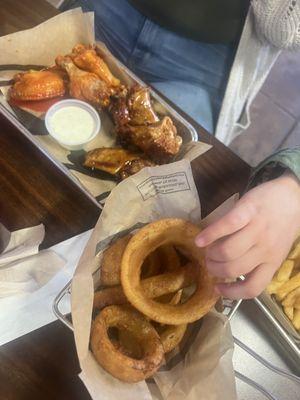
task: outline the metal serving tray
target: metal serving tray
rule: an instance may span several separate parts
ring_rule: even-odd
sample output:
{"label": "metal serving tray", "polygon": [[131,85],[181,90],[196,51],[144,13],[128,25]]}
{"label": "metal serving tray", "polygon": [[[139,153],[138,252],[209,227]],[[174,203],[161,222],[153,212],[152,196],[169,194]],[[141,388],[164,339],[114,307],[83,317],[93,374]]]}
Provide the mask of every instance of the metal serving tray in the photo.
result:
{"label": "metal serving tray", "polygon": [[[65,314],[60,310],[60,306],[63,300],[64,300],[71,295],[71,291],[72,279],[59,293],[54,300],[52,307],[54,313],[57,318],[65,325],[70,329],[73,330],[73,326],[69,314]],[[237,310],[242,300],[231,300],[223,299],[223,305],[222,303],[223,309],[222,314],[228,317],[229,321],[231,319]]]}
{"label": "metal serving tray", "polygon": [[254,299],[256,303],[265,315],[272,323],[277,332],[283,339],[285,344],[292,353],[293,358],[297,360],[300,364],[300,337],[298,333],[294,328],[283,312],[281,308],[277,303],[271,296],[264,292],[264,293],[257,298]]}
{"label": "metal serving tray", "polygon": [[[84,185],[77,176],[76,176],[70,171],[79,171],[69,165],[59,160],[38,138],[44,137],[39,134],[36,136],[25,126],[26,122],[23,121],[21,115],[17,116],[5,100],[4,102],[0,102],[0,112],[14,124],[18,129],[21,132],[50,160],[61,170],[61,172],[74,182],[86,196],[90,198],[98,207],[102,208],[104,200],[107,194],[105,191],[96,198],[90,191],[88,186]],[[178,133],[183,139],[183,145],[191,142],[195,142],[199,139],[197,133],[194,127],[186,120],[160,96],[150,87],[150,91],[154,108],[162,117],[166,115],[171,117],[177,129]],[[111,70],[122,82],[130,86],[136,84],[143,86],[148,86],[123,64],[109,53],[106,48],[102,48],[100,43],[98,46],[102,53],[107,57],[106,62]],[[89,172],[87,169],[84,173],[89,176]],[[105,119],[108,120],[105,112],[103,112]],[[111,127],[109,127],[107,132],[111,132]],[[93,175],[91,171],[91,178]]]}

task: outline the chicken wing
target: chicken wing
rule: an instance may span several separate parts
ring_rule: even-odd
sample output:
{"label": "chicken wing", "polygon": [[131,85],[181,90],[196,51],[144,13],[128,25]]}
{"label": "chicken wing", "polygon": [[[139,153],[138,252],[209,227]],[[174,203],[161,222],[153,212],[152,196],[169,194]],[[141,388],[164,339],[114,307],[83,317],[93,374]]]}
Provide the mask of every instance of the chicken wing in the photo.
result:
{"label": "chicken wing", "polygon": [[159,121],[159,119],[154,110],[152,106],[149,88],[145,87],[135,86],[130,90],[128,100],[128,104],[130,115],[130,123],[133,125],[141,125],[152,124]]}
{"label": "chicken wing", "polygon": [[55,68],[51,68],[46,70],[36,71],[32,70],[24,73],[17,74],[14,78],[14,83],[10,91],[10,97],[14,100],[31,101],[48,99],[65,95],[66,87],[62,72]]}
{"label": "chicken wing", "polygon": [[97,55],[95,49],[86,47],[82,44],[78,44],[73,48],[72,52],[71,57],[76,66],[84,70],[95,73],[99,78],[105,82],[108,86],[117,87],[120,85],[120,81],[116,78],[112,74],[107,65],[101,57]]}
{"label": "chicken wing", "polygon": [[124,149],[118,148],[98,148],[90,151],[86,154],[85,160],[83,165],[90,168],[104,171],[123,179],[127,177],[136,173],[146,166],[151,166],[155,165],[155,164],[142,155],[130,152]]}
{"label": "chicken wing", "polygon": [[112,94],[112,90],[108,87],[106,83],[100,79],[97,75],[91,72],[84,71],[80,69],[73,63],[72,59],[68,56],[58,56],[56,59],[56,64],[66,70],[69,76],[70,81],[69,84],[69,91],[71,96],[78,99],[86,101],[94,105],[99,106],[104,108],[108,106],[110,102],[110,97]]}
{"label": "chicken wing", "polygon": [[141,150],[152,160],[158,163],[163,163],[168,161],[179,152],[182,142],[182,138],[177,135],[177,130],[170,117],[165,116],[163,120],[154,124],[150,125],[133,126],[128,124],[118,128],[117,132],[121,143],[126,146],[133,145],[137,147]]}
{"label": "chicken wing", "polygon": [[128,91],[124,91],[120,93],[113,97],[111,102],[110,111],[116,125],[118,126],[122,126],[130,123],[132,126],[152,124],[159,121],[159,119],[152,106],[150,95],[149,88],[145,87],[135,86]]}

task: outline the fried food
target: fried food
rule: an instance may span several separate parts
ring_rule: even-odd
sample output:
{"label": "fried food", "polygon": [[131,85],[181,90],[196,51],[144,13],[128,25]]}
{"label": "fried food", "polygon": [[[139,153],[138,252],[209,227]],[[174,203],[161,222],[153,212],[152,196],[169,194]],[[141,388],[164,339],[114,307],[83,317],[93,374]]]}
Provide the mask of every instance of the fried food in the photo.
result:
{"label": "fried food", "polygon": [[144,157],[137,158],[133,160],[126,163],[120,171],[119,175],[122,181],[123,180],[137,173],[146,167],[152,167],[156,165],[155,163],[143,156]]}
{"label": "fried food", "polygon": [[277,281],[281,282],[285,282],[289,279],[294,268],[294,261],[289,259],[288,259],[284,261],[281,266],[277,273],[276,277]]}
{"label": "fried food", "polygon": [[170,245],[166,245],[158,248],[152,253],[147,257],[143,264],[141,272],[141,279],[160,274],[177,270],[181,265],[179,257],[177,252],[174,247],[175,246]]}
{"label": "fried food", "polygon": [[[157,298],[166,294],[176,292],[181,289],[192,285],[197,275],[197,272],[194,265],[191,263],[176,271],[162,274],[147,278],[141,281],[141,288],[144,296],[148,298]],[[122,286],[103,288],[102,290],[95,292],[93,308],[96,310],[100,310],[109,305],[115,304],[119,305],[129,303]]]}
{"label": "fried food", "polygon": [[[181,325],[162,325],[158,323],[152,323],[159,335],[162,344],[164,349],[165,354],[168,353],[178,346],[182,339],[185,333],[187,328],[187,324]],[[140,347],[134,338],[125,331],[121,330],[118,333],[119,341],[122,347],[122,348],[126,349],[127,353],[135,358],[140,356]],[[157,299],[161,302],[172,304],[177,304],[180,302],[182,294],[182,290],[178,290],[175,294],[169,294],[161,296]]]}
{"label": "fried food", "polygon": [[85,71],[78,68],[72,61],[71,57],[67,56],[58,56],[56,59],[56,64],[65,70],[68,74],[70,80],[69,83],[69,92],[71,96],[77,99],[81,100],[86,101],[96,106],[99,106],[104,108],[109,106],[110,101],[110,97],[113,93],[112,87],[110,87],[94,73]]}
{"label": "fried food", "polygon": [[59,97],[64,95],[66,91],[66,87],[64,79],[62,72],[57,69],[52,68],[47,70],[37,71],[32,70],[24,73],[20,73],[16,75],[14,79],[14,83],[10,90],[10,98],[14,100],[31,101],[50,99],[55,97]]}
{"label": "fried food", "polygon": [[[179,219],[164,219],[149,224],[136,233],[129,242],[124,252],[121,267],[121,281],[125,296],[133,306],[145,315],[154,321],[171,325],[177,325],[189,323],[195,321],[205,315],[215,304],[219,297],[214,291],[214,287],[216,282],[215,278],[211,277],[206,269],[204,255],[203,251],[195,245],[194,240],[197,235],[201,231],[198,227],[186,221]],[[152,299],[145,292],[142,281],[140,279],[140,273],[143,262],[146,257],[157,248],[166,244],[171,244],[179,246],[185,249],[191,260],[193,269],[197,276],[195,281],[196,285],[196,289],[192,295],[185,303],[181,303],[177,305],[163,304]],[[152,298],[159,297],[154,295]]]}
{"label": "fried food", "polygon": [[95,49],[91,46],[87,47],[81,44],[79,44],[74,47],[70,56],[76,66],[86,71],[91,72],[95,74],[109,86],[118,87],[120,84],[120,80],[113,76],[107,65],[101,57],[97,54]]}
{"label": "fried food", "polygon": [[148,125],[158,122],[159,118],[155,112],[152,105],[150,93],[149,88],[136,85],[127,91],[123,91],[115,96],[112,100],[110,108],[110,112],[116,125],[116,126],[120,127],[129,124],[133,126]]}
{"label": "fried food", "polygon": [[300,311],[299,309],[295,309],[293,315],[293,317],[292,322],[295,328],[295,329],[299,331],[300,329]]}
{"label": "fried food", "polygon": [[295,260],[299,261],[300,257],[300,241],[298,238],[298,240],[294,246],[288,257],[291,260]]}
{"label": "fried food", "polygon": [[132,235],[129,234],[116,240],[109,248],[104,251],[101,265],[100,274],[100,284],[104,286],[112,286],[120,284],[120,269],[122,257],[124,251]]}
{"label": "fried food", "polygon": [[179,152],[182,142],[182,138],[178,136],[176,128],[172,121],[169,117],[164,117],[161,122],[158,116],[155,112],[152,105],[149,89],[146,87],[135,86],[128,91],[113,97],[109,109],[115,123],[118,136],[121,143],[126,147],[134,146],[140,149],[154,161],[160,163],[167,161]]}
{"label": "fried food", "polygon": [[294,308],[299,310],[300,308],[300,296],[295,299]]}
{"label": "fried food", "polygon": [[123,330],[119,330],[118,333],[118,345],[122,350],[122,352],[132,358],[136,359],[140,359],[143,357],[143,353],[141,347],[133,335],[132,335],[127,331]]}
{"label": "fried food", "polygon": [[170,162],[178,153],[182,144],[182,139],[177,133],[177,129],[170,117],[164,116],[162,121],[153,106],[149,88],[135,84],[131,87],[124,86],[113,74],[104,60],[100,50],[97,46],[87,46],[79,44],[73,48],[71,53],[64,56],[60,55],[55,58],[55,66],[41,71],[31,71],[17,74],[10,90],[11,101],[29,101],[50,99],[66,95],[89,103],[99,110],[107,109],[112,117],[115,125],[119,145],[127,149],[113,148],[105,148],[95,149],[87,153],[83,166],[93,168],[109,173],[119,180],[123,180],[139,172],[144,168]]}
{"label": "fried food", "polygon": [[91,338],[91,348],[98,363],[115,377],[126,382],[137,382],[153,375],[161,365],[164,355],[178,347],[186,332],[188,324],[202,317],[214,306],[219,297],[214,291],[215,278],[211,277],[205,268],[203,251],[195,245],[194,240],[200,229],[189,222],[179,219],[164,219],[146,225],[133,235],[129,234],[117,239],[103,254],[100,281],[101,285],[117,285],[102,288],[94,294],[93,314],[99,313],[92,325]]}
{"label": "fried food", "polygon": [[299,272],[300,264],[300,236],[295,242],[287,258],[280,267],[267,288],[267,292],[270,294],[275,295],[276,300],[281,304],[284,312],[298,331],[300,328],[300,317],[299,313],[300,307],[300,270]]}
{"label": "fried food", "polygon": [[[178,346],[182,339],[185,333],[187,328],[187,324],[177,325],[166,325],[153,322],[154,326],[159,334],[165,353],[168,353]],[[162,296],[156,299],[160,302],[167,303],[173,305],[179,304],[181,300],[182,296],[183,288],[174,294],[171,294],[172,297],[170,298],[170,294]]]}
{"label": "fried food", "polygon": [[[159,251],[154,251],[153,253],[149,254],[147,258],[145,260],[142,266],[141,273],[141,279],[145,279],[153,276],[158,275],[161,273],[161,263],[160,256],[158,252]],[[121,268],[120,266],[120,270],[121,272]],[[121,284],[121,279],[120,282]]]}
{"label": "fried food", "polygon": [[130,124],[134,126],[141,125],[147,125],[155,123],[159,121],[159,119],[153,108],[152,104],[151,99],[149,88],[145,87],[135,86],[130,89],[127,102],[129,111],[130,119]]}
{"label": "fried food", "polygon": [[121,148],[97,148],[86,153],[85,160],[83,165],[86,167],[103,171],[120,178],[125,179],[129,176],[140,171],[143,168],[147,166],[154,166],[155,164],[149,160],[144,156],[140,154],[134,153]]}
{"label": "fried food", "polygon": [[[156,330],[146,318],[131,307],[113,305],[102,310],[93,322],[91,334],[91,349],[96,359],[103,368],[115,377],[125,382],[137,382],[146,379],[155,373],[162,363],[164,359],[164,350]],[[142,358],[138,359],[130,357],[122,352],[109,338],[108,330],[112,327],[129,332],[129,334],[135,338],[142,350]]]}
{"label": "fried food", "polygon": [[129,124],[117,128],[117,132],[120,142],[126,146],[134,145],[145,153],[150,159],[159,164],[169,161],[173,157],[178,153],[182,143],[182,138],[177,134],[177,130],[170,117],[165,116],[163,120],[151,125],[134,126]]}
{"label": "fried food", "polygon": [[297,298],[300,298],[300,287],[298,287],[292,291],[283,299],[282,304],[283,306],[288,307],[294,307],[294,303],[295,304]]}
{"label": "fried food", "polygon": [[281,286],[279,288],[276,293],[276,298],[280,301],[282,301],[290,292],[294,290],[300,286],[300,273],[298,273],[292,278],[287,281]]}
{"label": "fried food", "polygon": [[283,306],[284,311],[285,313],[292,322],[293,320],[294,312],[294,308],[291,306]]}
{"label": "fried food", "polygon": [[155,123],[159,121],[159,119],[153,108],[150,95],[149,88],[145,87],[135,87],[130,90],[129,94],[128,103],[130,118],[130,123],[135,126],[138,125],[147,125]]}
{"label": "fried food", "polygon": [[183,324],[179,325],[167,325],[156,328],[159,334],[160,339],[165,353],[168,353],[178,346],[182,339],[185,333],[187,328],[187,324]]}
{"label": "fried food", "polygon": [[[100,271],[100,286],[111,286],[120,285],[121,281],[120,279],[121,263],[124,251],[132,235],[130,234],[119,238],[104,251]],[[160,248],[148,256],[143,265],[142,269],[144,273],[142,273],[142,279],[163,273],[163,271],[171,271],[177,270],[180,266],[179,258],[173,246],[165,246]]]}

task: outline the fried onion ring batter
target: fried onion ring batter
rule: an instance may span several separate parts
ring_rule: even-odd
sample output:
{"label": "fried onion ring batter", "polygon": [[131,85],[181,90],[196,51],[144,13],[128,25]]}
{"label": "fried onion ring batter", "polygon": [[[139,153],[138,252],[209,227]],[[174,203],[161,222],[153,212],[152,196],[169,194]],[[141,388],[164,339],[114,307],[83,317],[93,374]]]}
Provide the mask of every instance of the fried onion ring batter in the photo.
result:
{"label": "fried onion ring batter", "polygon": [[159,334],[164,350],[165,354],[171,351],[178,346],[178,345],[181,341],[185,333],[187,328],[187,324],[183,324],[179,325],[169,325],[163,326],[156,328],[156,329]]}
{"label": "fried onion ring batter", "polygon": [[[196,272],[195,265],[189,264],[176,271],[151,277],[141,281],[141,286],[146,297],[151,298],[156,298],[169,293],[173,293],[185,287],[189,286],[193,283],[196,276]],[[128,303],[128,300],[121,286],[103,288],[102,290],[95,292],[93,308],[96,310],[100,310],[105,307],[114,304],[119,305]]]}
{"label": "fried onion ring batter", "polygon": [[132,235],[127,235],[121,238],[120,238],[113,243],[109,248],[104,251],[103,256],[100,273],[100,284],[104,286],[112,286],[120,284],[120,268],[121,264],[122,256],[127,245]]}
{"label": "fried onion ring batter", "polygon": [[[203,250],[197,247],[194,242],[201,229],[187,221],[179,219],[163,219],[158,221],[151,223],[144,227],[133,236],[129,242],[123,255],[121,269],[121,281],[124,292],[130,303],[137,309],[152,320],[165,324],[174,325],[184,324],[196,321],[205,315],[214,306],[219,296],[214,292],[215,278],[211,277],[206,269]],[[197,272],[196,282],[196,289],[192,296],[185,302],[177,305],[165,304],[160,303],[152,299],[158,296],[147,296],[140,279],[141,266],[148,255],[159,247],[167,244],[171,244],[183,248],[186,252],[191,261],[198,264],[197,268],[193,266]]]}
{"label": "fried onion ring batter", "polygon": [[[108,372],[115,377],[126,382],[137,382],[146,379],[155,373],[160,366],[164,358],[164,350],[156,331],[149,321],[138,312],[129,306],[112,306],[104,308],[96,318],[92,326],[91,339],[91,348],[94,355],[99,364]],[[109,338],[108,331],[111,327],[126,331],[135,338],[142,350],[142,358],[138,359],[130,357],[122,352],[120,347],[118,348]]]}

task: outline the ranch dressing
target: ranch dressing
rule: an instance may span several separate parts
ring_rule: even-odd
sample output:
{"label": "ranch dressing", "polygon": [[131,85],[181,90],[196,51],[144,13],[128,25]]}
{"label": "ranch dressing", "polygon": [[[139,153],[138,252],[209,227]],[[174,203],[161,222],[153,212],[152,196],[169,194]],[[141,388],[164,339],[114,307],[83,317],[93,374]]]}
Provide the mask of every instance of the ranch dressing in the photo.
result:
{"label": "ranch dressing", "polygon": [[74,144],[78,143],[82,143],[88,140],[91,136],[95,128],[95,123],[94,119],[90,113],[83,108],[75,106],[67,106],[59,109],[51,116],[50,123],[54,134],[56,138],[64,143]]}

